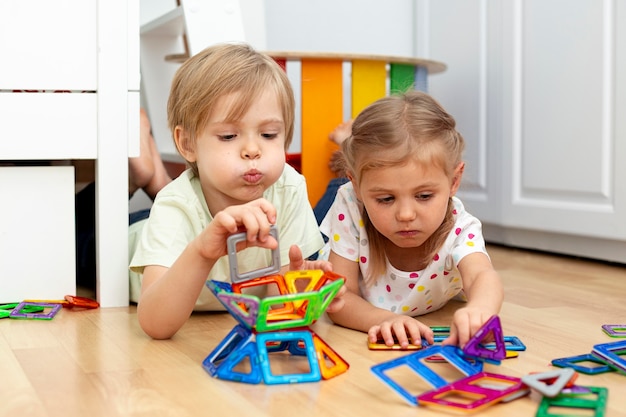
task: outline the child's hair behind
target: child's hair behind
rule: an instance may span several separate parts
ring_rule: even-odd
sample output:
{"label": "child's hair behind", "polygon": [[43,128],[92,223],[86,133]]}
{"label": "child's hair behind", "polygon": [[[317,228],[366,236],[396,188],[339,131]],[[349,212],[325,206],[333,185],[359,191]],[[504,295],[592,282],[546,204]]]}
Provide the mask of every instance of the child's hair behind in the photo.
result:
{"label": "child's hair behind", "polygon": [[[291,85],[284,70],[270,57],[255,50],[247,44],[231,43],[233,44],[218,44],[207,48],[185,61],[177,71],[173,79],[167,106],[169,128],[173,133],[176,126],[181,126],[189,132],[195,140],[197,135],[205,126],[218,99],[227,94],[240,92],[240,100],[233,105],[228,116],[229,120],[236,120],[244,115],[254,100],[267,88],[273,88],[277,95],[282,112],[285,125],[285,151],[292,141],[295,112],[295,99]],[[197,174],[197,167],[190,163],[192,170]]]}
{"label": "child's hair behind", "polygon": [[[462,160],[465,140],[455,127],[455,119],[445,111],[441,105],[428,94],[417,91],[411,91],[400,95],[394,95],[380,99],[363,110],[355,119],[352,126],[352,135],[342,143],[342,151],[346,170],[354,181],[359,183],[364,173],[370,170],[401,165],[412,160],[439,166],[451,179],[455,169]],[[376,277],[381,275],[385,269],[385,258],[383,246],[383,236],[376,230],[363,209],[363,217],[370,246],[370,266],[368,276],[363,278],[367,285],[372,285]],[[429,262],[444,242],[454,223],[452,216],[452,203],[450,199],[444,221],[437,231],[425,242],[424,263]]]}

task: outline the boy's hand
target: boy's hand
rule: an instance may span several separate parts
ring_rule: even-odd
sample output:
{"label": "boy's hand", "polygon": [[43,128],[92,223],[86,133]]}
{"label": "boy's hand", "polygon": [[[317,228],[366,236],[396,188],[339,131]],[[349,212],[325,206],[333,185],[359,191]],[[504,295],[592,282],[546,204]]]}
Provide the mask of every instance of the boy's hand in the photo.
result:
{"label": "boy's hand", "polygon": [[216,214],[213,219],[195,241],[201,255],[206,259],[214,260],[227,254],[227,238],[234,233],[246,231],[246,240],[237,244],[237,251],[250,247],[256,246],[274,250],[279,244],[270,233],[270,226],[276,222],[276,210],[270,202],[261,198],[242,205],[230,206]]}
{"label": "boy's hand", "polygon": [[393,346],[396,342],[403,348],[407,348],[410,342],[415,345],[421,345],[422,338],[426,339],[430,344],[434,343],[432,329],[412,317],[401,315],[396,315],[393,319],[386,320],[379,324],[371,327],[368,332],[368,337],[370,342],[375,343],[382,338],[387,346]]}
{"label": "boy's hand", "polygon": [[[297,245],[291,245],[289,252],[289,257],[290,261],[289,268],[290,271],[319,269],[326,272],[332,271],[332,264],[325,260],[314,260],[316,261],[305,260],[300,249]],[[347,290],[344,284],[325,310],[331,313],[339,311],[344,305],[344,301],[342,297]]]}
{"label": "boy's hand", "polygon": [[290,262],[288,270],[292,271],[305,270],[310,270],[319,269],[325,271],[332,271],[332,265],[330,262],[323,260],[317,260],[313,261],[304,259],[302,253],[300,249],[297,245],[292,245],[289,250],[289,258]]}

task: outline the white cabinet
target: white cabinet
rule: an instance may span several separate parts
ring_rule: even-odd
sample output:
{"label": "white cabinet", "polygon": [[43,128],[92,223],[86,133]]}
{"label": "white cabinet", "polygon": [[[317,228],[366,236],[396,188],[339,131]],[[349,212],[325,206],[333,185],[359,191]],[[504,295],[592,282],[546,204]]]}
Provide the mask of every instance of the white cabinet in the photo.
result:
{"label": "white cabinet", "polygon": [[[0,2],[0,54],[3,58],[0,76],[0,160],[18,160],[41,161],[42,167],[49,160],[96,159],[96,199],[97,295],[103,307],[128,305],[128,189],[127,158],[138,151],[139,81],[139,0],[7,0]],[[0,190],[3,196],[2,221],[0,228],[0,302],[34,297],[57,298],[75,291],[74,238],[74,174],[70,167],[3,168],[0,178]],[[31,245],[20,244],[27,240],[36,241]]]}
{"label": "white cabinet", "polygon": [[460,129],[467,141],[465,182],[460,195],[473,213],[483,220],[487,241],[626,263],[626,163],[626,73],[626,3],[622,1],[566,1],[518,0],[509,2],[445,0],[421,2],[421,12],[428,14],[428,25],[417,31],[426,37],[430,56],[448,63],[447,72],[431,80],[430,90],[456,118]]}
{"label": "white cabinet", "polygon": [[97,27],[96,22],[97,0],[74,0],[56,1],[34,0],[5,0],[0,3],[0,16],[3,16],[0,28],[0,54],[3,58],[3,63],[0,67],[0,90],[12,89],[85,91],[95,91],[97,84]]}

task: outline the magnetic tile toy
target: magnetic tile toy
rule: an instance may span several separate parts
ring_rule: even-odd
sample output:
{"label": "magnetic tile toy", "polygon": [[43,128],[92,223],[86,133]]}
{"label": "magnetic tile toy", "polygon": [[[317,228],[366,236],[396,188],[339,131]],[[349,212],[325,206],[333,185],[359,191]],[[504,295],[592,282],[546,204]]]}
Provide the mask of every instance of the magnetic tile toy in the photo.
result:
{"label": "magnetic tile toy", "polygon": [[[337,294],[344,282],[344,278],[331,272],[316,270],[292,271],[285,276],[278,274],[280,260],[278,247],[272,251],[272,266],[240,274],[236,265],[236,243],[245,238],[245,233],[231,236],[229,240],[229,258],[232,284],[215,280],[208,281],[206,285],[230,314],[239,322],[214,350],[203,360],[203,367],[212,377],[239,382],[277,384],[311,382],[334,377],[348,370],[349,365],[317,335],[309,327],[321,316]],[[274,373],[271,366],[272,358],[284,351],[306,360],[308,370],[281,374]],[[275,285],[280,295],[262,298],[242,292],[248,288]],[[277,240],[278,232],[272,226],[272,234]],[[298,285],[306,280],[306,286]],[[298,291],[299,287],[303,287],[303,291]]]}
{"label": "magnetic tile toy", "polygon": [[[554,359],[550,362],[555,366],[564,368],[569,367],[580,373],[592,375],[615,371],[602,360],[589,353],[570,357]],[[578,365],[582,362],[591,362],[599,365],[593,367]]]}
{"label": "magnetic tile toy", "polygon": [[606,325],[602,325],[602,329],[605,333],[611,337],[618,338],[626,338],[626,324],[604,324]]}
{"label": "magnetic tile toy", "polygon": [[[9,316],[10,318],[27,319],[50,320],[54,318],[54,317],[61,308],[61,304],[46,303],[28,302],[23,301],[16,307],[12,310]],[[28,309],[34,307],[40,307],[44,308],[44,312],[31,312],[33,311]],[[47,313],[45,309],[50,309]]]}
{"label": "magnetic tile toy", "polygon": [[544,396],[549,397],[556,397],[563,389],[576,375],[574,369],[570,368],[563,368],[558,370],[546,372],[529,374],[522,377],[522,383],[539,392]]}
{"label": "magnetic tile toy", "polygon": [[[526,347],[524,343],[516,336],[508,336],[504,335],[503,338],[505,346],[506,351],[525,351]],[[495,343],[489,343],[484,346],[490,348],[495,348]]]}
{"label": "magnetic tile toy", "polygon": [[458,347],[434,345],[402,357],[378,364],[371,368],[372,372],[391,388],[412,405],[418,405],[417,397],[409,393],[407,389],[394,380],[388,375],[389,371],[395,368],[406,366],[415,372],[434,388],[440,388],[448,384],[446,380],[435,372],[422,360],[431,356],[436,355],[440,356],[466,376],[470,376],[482,371],[483,362],[477,361],[473,363],[469,362]]}
{"label": "magnetic tile toy", "polygon": [[587,392],[583,393],[562,393],[553,398],[547,397],[543,397],[536,414],[536,417],[557,417],[561,416],[566,417],[574,415],[569,413],[565,414],[556,414],[551,411],[551,407],[558,409],[573,409],[584,410],[585,414],[574,414],[577,415],[590,415],[594,417],[603,417],[605,414],[608,395],[608,389],[601,387],[586,386]]}
{"label": "magnetic tile toy", "polygon": [[[519,398],[519,396],[527,395],[529,391],[519,378],[485,372],[481,372],[453,382],[436,390],[427,392],[418,396],[418,403],[421,405],[426,405],[438,407],[451,411],[468,412],[475,412],[483,409],[486,407],[502,401],[508,398]],[[463,401],[455,401],[454,398],[461,398]],[[497,383],[498,388],[491,387]],[[504,388],[500,389],[500,385],[504,385]]]}
{"label": "magnetic tile toy", "polygon": [[602,360],[608,365],[623,374],[626,374],[626,340],[616,342],[593,345],[592,354]]}
{"label": "magnetic tile toy", "polygon": [[[245,241],[247,237],[245,232],[231,234],[227,239],[227,247],[230,271],[231,282],[236,283],[248,280],[257,277],[270,275],[278,273],[281,265],[280,258],[280,251],[276,250],[271,250],[271,255],[272,261],[270,265],[264,268],[241,273],[239,272],[239,268],[237,260],[237,253],[236,246],[238,242]],[[270,233],[278,242],[278,229],[274,226],[270,226]]]}
{"label": "magnetic tile toy", "polygon": [[[8,303],[0,305],[0,319],[5,318],[9,318],[11,314],[12,310],[13,310],[20,305],[19,301],[14,303]],[[21,309],[22,313],[40,313],[44,311],[44,307],[36,305],[24,305]]]}
{"label": "magnetic tile toy", "polygon": [[[482,326],[466,344],[463,349],[463,352],[468,356],[474,357],[480,360],[485,360],[497,363],[506,358],[506,352],[502,330],[500,319],[496,314],[488,320]],[[494,339],[493,348],[489,348],[482,343],[491,335]]]}

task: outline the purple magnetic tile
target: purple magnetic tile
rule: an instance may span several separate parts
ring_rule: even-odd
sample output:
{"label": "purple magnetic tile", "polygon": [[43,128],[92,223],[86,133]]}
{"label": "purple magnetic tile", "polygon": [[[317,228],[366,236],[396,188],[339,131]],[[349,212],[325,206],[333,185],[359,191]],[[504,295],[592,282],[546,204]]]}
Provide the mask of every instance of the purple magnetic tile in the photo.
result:
{"label": "purple magnetic tile", "polygon": [[602,330],[608,335],[612,337],[625,337],[626,339],[626,324],[604,324],[606,325],[602,325]]}
{"label": "purple magnetic tile", "polygon": [[[467,343],[463,349],[464,353],[469,356],[478,358],[482,358],[499,361],[506,358],[506,351],[500,319],[497,315],[494,315],[483,325]],[[485,347],[483,344],[483,339],[492,331],[495,341],[495,347],[493,350]]]}
{"label": "purple magnetic tile", "polygon": [[[23,302],[22,302],[11,311],[10,318],[15,318],[38,319],[48,320],[52,319],[61,308],[62,306],[61,304],[51,303]],[[37,313],[21,312],[27,306],[36,306],[46,308],[52,308],[48,313]]]}
{"label": "purple magnetic tile", "polygon": [[[256,323],[258,317],[259,305],[259,301],[254,297],[246,297],[241,294],[221,292],[216,295],[231,314],[232,315],[241,322],[249,325],[249,327],[253,327]],[[247,312],[238,305],[239,303],[243,303],[247,308]]]}

